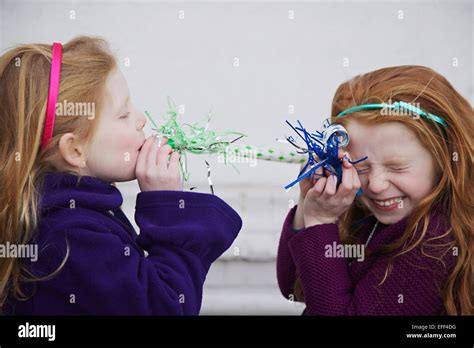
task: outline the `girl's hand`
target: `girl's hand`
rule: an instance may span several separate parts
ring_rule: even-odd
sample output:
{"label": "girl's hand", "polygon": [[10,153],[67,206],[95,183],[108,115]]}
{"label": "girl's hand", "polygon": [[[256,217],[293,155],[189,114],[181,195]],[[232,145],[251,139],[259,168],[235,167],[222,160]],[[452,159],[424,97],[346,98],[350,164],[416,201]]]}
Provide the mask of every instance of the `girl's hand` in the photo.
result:
{"label": "girl's hand", "polygon": [[161,138],[161,145],[157,137],[153,136],[146,140],[139,153],[135,172],[141,192],[142,191],[173,190],[182,191],[182,186],[179,165],[179,160],[180,156],[179,152],[173,151],[170,145],[166,144],[167,138]]}
{"label": "girl's hand", "polygon": [[[304,199],[303,215],[304,225],[306,228],[318,224],[335,223],[339,216],[347,210],[353,202],[357,192],[361,186],[357,172],[354,167],[350,164],[346,155],[349,156],[347,152],[343,154],[340,150],[338,157],[343,159],[342,172],[342,182],[336,191],[337,177],[333,175],[325,177],[314,176],[313,180],[314,184],[306,193]],[[323,170],[319,170],[320,175]]]}

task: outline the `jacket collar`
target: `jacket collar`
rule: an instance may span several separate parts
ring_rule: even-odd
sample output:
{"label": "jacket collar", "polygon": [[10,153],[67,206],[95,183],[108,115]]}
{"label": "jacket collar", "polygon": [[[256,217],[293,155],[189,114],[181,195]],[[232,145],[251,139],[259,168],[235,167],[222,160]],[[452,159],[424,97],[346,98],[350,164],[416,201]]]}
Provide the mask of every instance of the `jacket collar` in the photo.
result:
{"label": "jacket collar", "polygon": [[64,207],[70,208],[75,207],[88,207],[86,208],[100,211],[117,209],[122,205],[123,201],[122,195],[118,189],[110,183],[96,177],[86,176],[79,176],[74,174],[63,172],[51,172],[46,174],[40,189],[41,193],[40,203],[41,215],[46,214],[48,211]]}

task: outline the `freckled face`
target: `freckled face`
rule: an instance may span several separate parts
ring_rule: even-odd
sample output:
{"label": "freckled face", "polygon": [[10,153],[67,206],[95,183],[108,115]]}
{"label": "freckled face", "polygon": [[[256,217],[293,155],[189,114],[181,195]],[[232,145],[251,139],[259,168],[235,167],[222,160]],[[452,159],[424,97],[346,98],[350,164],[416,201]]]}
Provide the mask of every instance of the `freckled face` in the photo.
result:
{"label": "freckled face", "polygon": [[368,156],[367,160],[355,165],[361,182],[363,193],[361,200],[382,224],[393,224],[408,216],[419,201],[428,195],[432,190],[435,184],[435,165],[432,157],[428,150],[422,146],[414,132],[400,122],[388,122],[376,125],[367,125],[353,119],[348,122],[346,129],[350,136],[350,143],[347,149],[353,160]]}

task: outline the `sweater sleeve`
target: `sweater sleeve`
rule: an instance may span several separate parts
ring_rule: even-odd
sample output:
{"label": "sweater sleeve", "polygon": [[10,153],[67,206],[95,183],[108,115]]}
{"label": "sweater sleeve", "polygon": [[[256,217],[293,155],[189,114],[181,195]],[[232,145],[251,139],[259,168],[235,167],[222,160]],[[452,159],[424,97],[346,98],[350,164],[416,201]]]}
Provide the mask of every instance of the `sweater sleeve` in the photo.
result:
{"label": "sweater sleeve", "polygon": [[[207,273],[211,265],[233,242],[241,228],[242,222],[238,214],[222,200],[216,196],[208,194],[188,192],[162,191],[158,192],[143,192],[138,195],[137,200],[135,219],[140,228],[140,234],[136,241],[143,249],[147,250],[149,254],[146,260],[154,269],[153,276],[159,287],[165,288],[164,297],[168,299],[170,311],[187,314],[198,314],[201,304],[203,284]],[[160,311],[160,305],[155,310]]]}
{"label": "sweater sleeve", "polygon": [[[200,312],[203,285],[211,263],[229,247],[238,234],[242,223],[238,214],[217,196],[190,192],[155,191],[138,193],[135,217],[141,232],[135,241],[122,238],[109,227],[85,218],[66,229],[57,229],[57,233],[62,235],[61,242],[48,247],[39,257],[43,260],[66,260],[60,272],[50,280],[37,282],[34,298],[38,299],[22,312],[62,315],[80,314],[121,315],[196,315]],[[50,274],[58,267],[47,261],[49,269],[41,269],[39,276]],[[146,257],[135,247],[134,242],[149,252]],[[68,258],[64,257],[66,248],[69,252]]]}
{"label": "sweater sleeve", "polygon": [[292,227],[294,216],[297,208],[296,206],[290,210],[284,222],[281,234],[278,248],[276,265],[278,285],[283,296],[288,299],[293,294],[294,288],[294,284],[296,277],[296,269],[288,245],[289,241],[295,236],[296,232]]}
{"label": "sweater sleeve", "polygon": [[305,314],[316,315],[432,315],[439,314],[443,307],[441,296],[441,290],[454,261],[454,257],[448,257],[444,266],[439,260],[425,256],[419,247],[405,254],[392,260],[392,269],[382,284],[389,260],[393,253],[375,257],[365,273],[354,285],[349,275],[347,258],[325,257],[326,246],[340,243],[339,232],[336,224],[324,224],[311,227],[297,234],[289,243],[289,249],[301,278],[302,285],[306,306]]}

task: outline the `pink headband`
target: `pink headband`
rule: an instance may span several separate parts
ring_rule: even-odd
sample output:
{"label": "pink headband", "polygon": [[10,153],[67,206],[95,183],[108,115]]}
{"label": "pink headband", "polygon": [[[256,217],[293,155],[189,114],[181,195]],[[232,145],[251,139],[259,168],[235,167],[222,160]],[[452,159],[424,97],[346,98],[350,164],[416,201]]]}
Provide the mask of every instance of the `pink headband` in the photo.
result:
{"label": "pink headband", "polygon": [[62,57],[62,45],[59,43],[53,43],[52,54],[52,58],[50,74],[50,79],[48,96],[45,121],[41,146],[41,149],[44,149],[52,137],[54,126],[55,120],[55,116],[56,104],[59,90],[60,72]]}

